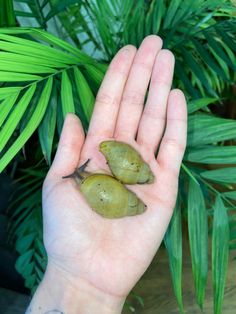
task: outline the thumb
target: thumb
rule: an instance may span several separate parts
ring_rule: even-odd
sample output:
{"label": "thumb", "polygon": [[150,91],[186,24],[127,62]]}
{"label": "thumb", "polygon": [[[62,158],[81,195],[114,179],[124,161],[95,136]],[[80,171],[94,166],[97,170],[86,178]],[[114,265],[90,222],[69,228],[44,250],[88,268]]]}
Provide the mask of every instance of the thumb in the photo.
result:
{"label": "thumb", "polygon": [[83,145],[84,141],[84,133],[82,125],[79,119],[76,115],[70,113],[66,116],[63,127],[55,157],[49,172],[49,176],[59,176],[61,177],[69,174],[73,172],[77,166],[79,161],[81,149]]}

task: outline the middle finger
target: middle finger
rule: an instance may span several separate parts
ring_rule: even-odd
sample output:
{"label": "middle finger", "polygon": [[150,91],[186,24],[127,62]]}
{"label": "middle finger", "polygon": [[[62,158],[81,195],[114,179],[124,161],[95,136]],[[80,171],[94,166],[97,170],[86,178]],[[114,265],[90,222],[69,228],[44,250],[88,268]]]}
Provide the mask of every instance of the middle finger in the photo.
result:
{"label": "middle finger", "polygon": [[160,50],[162,46],[162,41],[160,37],[152,35],[145,38],[142,43],[135,56],[124,91],[117,120],[114,137],[117,138],[125,138],[131,139],[135,137],[137,130],[139,122],[143,109],[144,98],[146,93],[155,60],[157,54]]}

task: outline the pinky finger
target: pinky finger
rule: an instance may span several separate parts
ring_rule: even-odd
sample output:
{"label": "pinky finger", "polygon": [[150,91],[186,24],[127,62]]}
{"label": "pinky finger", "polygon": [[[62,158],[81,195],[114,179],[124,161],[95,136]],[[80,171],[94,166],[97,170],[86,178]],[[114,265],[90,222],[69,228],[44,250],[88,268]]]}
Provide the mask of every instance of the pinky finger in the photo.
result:
{"label": "pinky finger", "polygon": [[175,89],[170,92],[168,100],[167,113],[167,119],[166,128],[162,139],[157,158],[157,161],[161,171],[168,173],[172,175],[177,178],[178,177],[180,168],[186,145],[187,131],[187,110],[185,96],[181,90]]}

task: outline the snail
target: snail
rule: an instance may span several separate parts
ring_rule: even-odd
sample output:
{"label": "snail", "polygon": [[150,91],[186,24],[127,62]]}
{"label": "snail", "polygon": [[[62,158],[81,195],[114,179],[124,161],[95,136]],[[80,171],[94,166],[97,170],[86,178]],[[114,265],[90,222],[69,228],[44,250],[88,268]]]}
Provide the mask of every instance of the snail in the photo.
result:
{"label": "snail", "polygon": [[121,182],[125,184],[137,184],[154,183],[154,176],[149,166],[142,158],[138,152],[131,146],[123,142],[110,140],[108,141],[104,141],[100,143],[99,148],[100,151],[104,156],[113,175]]}
{"label": "snail", "polygon": [[64,178],[68,178],[73,177],[79,185],[81,192],[92,209],[96,212],[102,216],[106,218],[121,218],[121,217],[137,215],[142,213],[146,210],[146,206],[136,195],[136,194],[129,190],[120,182],[110,175],[98,173],[91,174],[91,173],[84,171],[89,161],[88,159],[85,164],[78,168],[73,174],[63,177]]}

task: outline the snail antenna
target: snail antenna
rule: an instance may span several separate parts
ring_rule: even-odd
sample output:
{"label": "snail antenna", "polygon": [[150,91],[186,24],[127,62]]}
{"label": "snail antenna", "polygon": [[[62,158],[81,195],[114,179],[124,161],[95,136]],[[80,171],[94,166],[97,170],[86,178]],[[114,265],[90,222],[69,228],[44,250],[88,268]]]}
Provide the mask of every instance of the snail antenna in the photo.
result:
{"label": "snail antenna", "polygon": [[82,180],[84,178],[81,174],[85,172],[85,169],[90,161],[90,159],[87,160],[87,161],[78,168],[77,169],[76,168],[74,172],[66,176],[61,177],[64,179],[69,178],[73,178]]}
{"label": "snail antenna", "polygon": [[80,173],[80,172],[84,172],[87,166],[90,161],[90,159],[88,159],[85,163],[80,166],[76,171]]}

